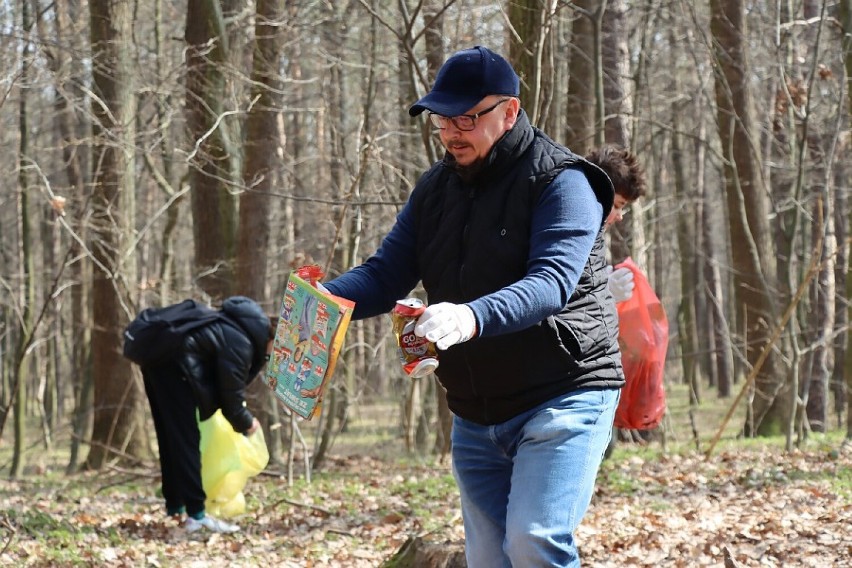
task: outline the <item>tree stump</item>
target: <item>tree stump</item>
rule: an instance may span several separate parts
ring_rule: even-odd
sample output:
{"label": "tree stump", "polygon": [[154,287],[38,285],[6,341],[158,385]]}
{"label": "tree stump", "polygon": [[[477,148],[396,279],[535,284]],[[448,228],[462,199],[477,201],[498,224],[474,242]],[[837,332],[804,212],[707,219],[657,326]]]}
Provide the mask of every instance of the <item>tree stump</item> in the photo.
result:
{"label": "tree stump", "polygon": [[429,542],[420,537],[409,537],[394,555],[382,564],[380,568],[467,568],[463,542],[452,542],[448,541],[436,542]]}

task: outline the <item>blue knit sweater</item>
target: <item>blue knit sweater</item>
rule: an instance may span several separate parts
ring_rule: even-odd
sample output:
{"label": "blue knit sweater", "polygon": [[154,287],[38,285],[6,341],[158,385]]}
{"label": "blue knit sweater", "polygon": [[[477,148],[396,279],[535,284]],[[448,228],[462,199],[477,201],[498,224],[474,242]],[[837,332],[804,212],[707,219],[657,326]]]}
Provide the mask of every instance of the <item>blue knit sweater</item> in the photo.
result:
{"label": "blue knit sweater", "polygon": [[[574,291],[603,221],[603,207],[596,197],[584,173],[578,169],[571,168],[562,172],[543,191],[532,218],[528,267],[524,278],[496,292],[477,299],[468,304],[476,318],[478,336],[483,337],[514,332],[527,328],[562,310]],[[361,265],[326,283],[327,287],[333,294],[356,301],[355,320],[387,313],[392,309],[396,300],[406,297],[421,279],[418,273],[415,227],[411,206],[407,203],[398,216],[396,222],[376,252]]]}

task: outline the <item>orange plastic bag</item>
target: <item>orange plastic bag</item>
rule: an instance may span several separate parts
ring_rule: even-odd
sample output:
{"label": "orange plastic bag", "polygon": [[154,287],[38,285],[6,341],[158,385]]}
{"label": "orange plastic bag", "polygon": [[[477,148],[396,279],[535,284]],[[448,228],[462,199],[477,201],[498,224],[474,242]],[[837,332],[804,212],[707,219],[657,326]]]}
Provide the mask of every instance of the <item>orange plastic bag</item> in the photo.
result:
{"label": "orange plastic bag", "polygon": [[615,416],[614,426],[618,428],[642,430],[653,429],[661,423],[666,407],[666,398],[664,384],[664,369],[669,333],[668,321],[662,305],[645,276],[630,257],[615,267],[626,267],[632,271],[634,279],[634,290],[631,298],[617,304],[619,320],[619,342],[626,381]]}

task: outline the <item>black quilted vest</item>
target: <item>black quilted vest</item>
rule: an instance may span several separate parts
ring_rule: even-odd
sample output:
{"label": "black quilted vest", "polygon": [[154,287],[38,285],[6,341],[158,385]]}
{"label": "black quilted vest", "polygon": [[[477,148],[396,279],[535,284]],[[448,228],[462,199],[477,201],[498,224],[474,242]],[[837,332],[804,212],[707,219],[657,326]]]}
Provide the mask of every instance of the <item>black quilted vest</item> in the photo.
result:
{"label": "black quilted vest", "polygon": [[441,352],[437,374],[446,391],[450,409],[460,417],[483,424],[498,424],[552,398],[579,388],[618,388],[624,384],[617,339],[618,323],[613,301],[604,302],[606,284],[603,224],[615,198],[611,183],[601,170],[559,145],[531,125],[522,111],[516,125],[496,143],[479,175],[465,183],[453,168],[451,155],[435,165],[421,177],[411,197],[417,224],[419,269],[430,304],[445,301],[457,303],[468,302],[520,280],[526,273],[532,212],[543,189],[565,168],[581,168],[586,174],[604,210],[601,228],[577,287],[565,308],[558,314],[522,331],[490,337],[479,337]]}

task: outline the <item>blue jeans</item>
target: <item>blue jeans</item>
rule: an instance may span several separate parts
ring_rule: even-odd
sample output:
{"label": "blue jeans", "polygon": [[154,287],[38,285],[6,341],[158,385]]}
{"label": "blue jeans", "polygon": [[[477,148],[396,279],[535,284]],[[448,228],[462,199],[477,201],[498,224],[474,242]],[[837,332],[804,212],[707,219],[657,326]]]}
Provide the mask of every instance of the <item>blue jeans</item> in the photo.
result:
{"label": "blue jeans", "polygon": [[484,426],[456,417],[453,424],[452,439],[453,470],[460,492],[465,534],[467,563],[472,568],[578,567],[580,562],[573,534],[590,503],[599,466],[611,435],[612,425],[620,389],[586,389],[565,394],[498,425]]}

